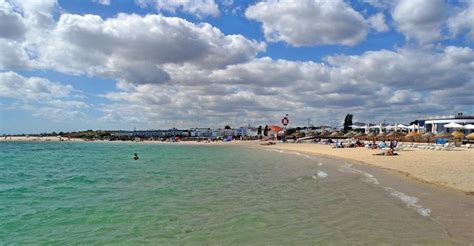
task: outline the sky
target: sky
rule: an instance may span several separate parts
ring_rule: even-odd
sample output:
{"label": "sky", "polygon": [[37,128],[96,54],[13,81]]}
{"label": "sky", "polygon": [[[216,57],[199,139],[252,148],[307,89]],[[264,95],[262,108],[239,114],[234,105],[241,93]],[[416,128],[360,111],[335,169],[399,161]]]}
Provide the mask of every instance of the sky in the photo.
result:
{"label": "sky", "polygon": [[0,0],[0,134],[34,133],[94,129],[154,129],[238,126],[244,125],[277,124],[285,114],[289,114],[291,126],[305,126],[310,117],[311,124],[341,126],[346,114],[353,114],[354,121],[378,123],[405,123],[428,116],[451,115],[461,112],[474,116],[474,0],[268,0],[264,1],[242,0],[37,0]]}

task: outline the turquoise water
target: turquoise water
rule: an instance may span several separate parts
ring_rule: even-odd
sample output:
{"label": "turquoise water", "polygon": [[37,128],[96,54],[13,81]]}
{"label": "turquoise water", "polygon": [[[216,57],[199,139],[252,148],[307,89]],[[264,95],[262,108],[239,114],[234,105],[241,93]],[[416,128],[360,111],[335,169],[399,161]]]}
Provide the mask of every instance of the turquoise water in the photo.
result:
{"label": "turquoise water", "polygon": [[[101,143],[3,142],[0,146],[0,244],[34,243],[53,244],[79,243],[88,244],[232,245],[253,245],[324,244],[344,245],[371,244],[451,244],[450,238],[440,225],[377,186],[366,176],[340,168],[348,168],[338,161],[321,158],[307,158],[295,155],[231,146],[190,146],[166,144]],[[140,160],[132,161],[132,154],[139,153]]]}

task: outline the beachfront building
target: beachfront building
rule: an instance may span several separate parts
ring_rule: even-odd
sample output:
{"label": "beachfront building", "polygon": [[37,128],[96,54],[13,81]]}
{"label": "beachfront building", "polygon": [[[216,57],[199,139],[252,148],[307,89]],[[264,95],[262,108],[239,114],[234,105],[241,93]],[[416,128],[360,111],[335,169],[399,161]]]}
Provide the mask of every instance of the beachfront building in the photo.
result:
{"label": "beachfront building", "polygon": [[[420,120],[420,125],[425,127],[426,131],[434,133],[449,132],[456,130],[456,127],[445,127],[446,125],[451,123],[458,124],[462,126],[470,124],[474,124],[474,116],[466,116],[461,113],[455,115],[443,116],[439,116],[429,117],[424,120]],[[459,130],[464,131],[465,135],[466,134],[473,130],[468,129],[464,129],[460,128]]]}
{"label": "beachfront building", "polygon": [[258,137],[258,133],[257,129],[249,126],[247,127],[241,127],[235,130],[235,131],[234,135],[238,137]]}
{"label": "beachfront building", "polygon": [[209,128],[192,128],[194,129],[190,129],[190,137],[197,138],[209,138],[213,137],[213,131]]}
{"label": "beachfront building", "polygon": [[149,130],[121,131],[123,130],[117,131],[113,131],[111,132],[111,136],[121,138],[129,138],[133,137],[144,138],[158,138],[179,137],[188,137],[189,135],[189,130],[169,129],[167,130]]}

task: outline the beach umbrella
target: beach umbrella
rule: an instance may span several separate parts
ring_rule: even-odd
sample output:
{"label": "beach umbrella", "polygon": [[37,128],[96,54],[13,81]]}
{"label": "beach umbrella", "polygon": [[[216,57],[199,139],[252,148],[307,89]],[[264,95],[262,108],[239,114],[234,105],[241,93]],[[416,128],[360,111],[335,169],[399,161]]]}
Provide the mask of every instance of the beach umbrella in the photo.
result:
{"label": "beach umbrella", "polygon": [[463,133],[459,131],[456,131],[451,134],[456,140],[456,138],[460,139],[460,138],[464,137],[464,133]]}
{"label": "beach umbrella", "polygon": [[396,125],[388,125],[384,127],[386,130],[390,130],[396,128]]}
{"label": "beach umbrella", "polygon": [[474,140],[474,132],[472,133],[470,133],[470,134],[465,137],[470,140]]}
{"label": "beach umbrella", "polygon": [[345,138],[350,138],[355,136],[356,135],[352,132],[349,132],[345,134],[342,136]]}
{"label": "beach umbrella", "polygon": [[445,132],[441,132],[437,134],[436,133],[435,138],[450,138],[453,136],[450,134]]}
{"label": "beach umbrella", "polygon": [[366,137],[366,134],[361,132],[359,133],[357,133],[354,137],[358,139],[361,139]]}
{"label": "beach umbrella", "polygon": [[334,138],[339,138],[343,136],[338,132],[336,131],[334,132],[332,132],[329,136],[329,137]]}
{"label": "beach umbrella", "polygon": [[324,130],[323,131],[319,133],[319,137],[325,137],[329,135],[330,133],[328,131]]}
{"label": "beach umbrella", "polygon": [[420,136],[423,138],[428,138],[426,139],[432,138],[436,135],[431,132],[426,132],[428,133],[424,133],[424,134]]}
{"label": "beach umbrella", "polygon": [[431,132],[426,132],[428,133],[424,133],[424,134],[420,136],[423,138],[427,139],[428,141],[428,143],[430,143],[430,139],[431,139],[436,135]]}
{"label": "beach umbrella", "polygon": [[421,137],[421,133],[412,131],[413,132],[411,132],[404,137],[407,138],[409,140],[415,141],[417,139]]}
{"label": "beach umbrella", "polygon": [[370,132],[366,135],[367,139],[374,139],[375,141],[376,133],[372,132]]}
{"label": "beach umbrella", "polygon": [[384,140],[387,134],[383,132],[381,132],[376,136],[378,140]]}
{"label": "beach umbrella", "polygon": [[464,125],[465,130],[466,129],[470,129],[470,130],[474,129],[474,125],[472,124],[466,124],[468,125]]}
{"label": "beach umbrella", "polygon": [[385,136],[388,138],[393,139],[399,139],[406,136],[405,135],[405,134],[399,132],[393,131],[389,133]]}
{"label": "beach umbrella", "polygon": [[457,123],[452,122],[448,124],[446,124],[445,123],[444,128],[454,128],[463,129],[464,127],[464,126]]}
{"label": "beach umbrella", "polygon": [[407,129],[408,126],[401,124],[399,124],[395,126],[398,128],[405,129]]}
{"label": "beach umbrella", "polygon": [[464,138],[464,133],[463,133],[459,131],[456,131],[451,134],[454,138],[455,143],[456,145],[456,139],[458,139],[460,141],[463,136]]}

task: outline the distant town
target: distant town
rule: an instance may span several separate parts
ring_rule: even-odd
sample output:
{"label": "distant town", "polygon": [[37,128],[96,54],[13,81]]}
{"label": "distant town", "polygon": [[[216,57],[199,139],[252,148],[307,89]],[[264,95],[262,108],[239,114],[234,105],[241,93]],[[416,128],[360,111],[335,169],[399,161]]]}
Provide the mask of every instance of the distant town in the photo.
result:
{"label": "distant town", "polygon": [[[245,126],[234,128],[228,125],[221,128],[200,128],[180,129],[174,128],[170,129],[144,130],[91,130],[71,132],[56,132],[36,134],[27,134],[3,135],[3,137],[12,136],[24,136],[28,137],[41,136],[39,137],[50,136],[57,137],[65,140],[74,138],[93,141],[95,140],[118,141],[141,141],[145,140],[160,141],[182,141],[219,140],[228,141],[236,139],[239,140],[252,140],[270,138],[274,137],[278,135],[288,139],[294,139],[317,135],[323,132],[331,132],[346,133],[349,131],[357,131],[366,134],[370,132],[379,133],[393,131],[415,131],[423,133],[429,132],[434,133],[450,132],[456,129],[467,134],[471,132],[470,128],[463,128],[463,125],[474,123],[474,116],[466,116],[461,113],[455,115],[428,117],[422,120],[415,120],[406,125],[400,124],[396,124],[352,122],[352,115],[347,113],[342,126],[338,127],[329,126],[325,125],[315,126],[309,124],[306,126],[290,126],[286,127],[285,116],[282,120],[282,124],[277,126],[273,125]],[[460,125],[458,127],[450,127],[448,123]]]}

